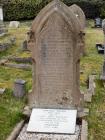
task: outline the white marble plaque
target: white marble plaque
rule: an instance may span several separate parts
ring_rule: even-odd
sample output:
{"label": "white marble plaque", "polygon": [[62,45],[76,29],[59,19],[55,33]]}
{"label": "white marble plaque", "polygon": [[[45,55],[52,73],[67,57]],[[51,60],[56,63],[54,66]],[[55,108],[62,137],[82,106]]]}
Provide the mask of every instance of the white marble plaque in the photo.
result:
{"label": "white marble plaque", "polygon": [[3,10],[1,6],[0,8],[0,20],[4,21],[3,20]]}
{"label": "white marble plaque", "polygon": [[27,131],[28,132],[35,132],[52,133],[58,133],[69,134],[73,134],[75,133],[76,123],[77,110],[73,110],[57,109],[33,109],[32,112],[28,126]]}

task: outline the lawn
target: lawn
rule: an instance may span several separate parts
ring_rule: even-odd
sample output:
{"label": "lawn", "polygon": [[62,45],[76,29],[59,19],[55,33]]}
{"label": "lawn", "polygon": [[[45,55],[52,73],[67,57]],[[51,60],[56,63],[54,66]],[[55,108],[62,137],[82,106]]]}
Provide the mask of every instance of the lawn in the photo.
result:
{"label": "lawn", "polygon": [[[83,72],[80,77],[81,85],[81,90],[86,91],[87,85],[87,80],[89,75],[92,74],[96,74],[96,85],[97,85],[96,89],[96,93],[94,97],[93,98],[92,103],[86,105],[90,110],[89,116],[86,119],[88,120],[89,126],[89,140],[105,140],[105,93],[105,89],[102,82],[99,80],[99,76],[101,72],[104,59],[103,55],[97,53],[97,51],[95,47],[96,42],[103,42],[104,36],[103,38],[103,33],[101,29],[96,29],[90,28],[90,26],[93,23],[89,21],[89,27],[87,28],[86,31],[86,56],[81,58],[81,71],[84,71]],[[9,135],[16,123],[20,121],[24,116],[22,115],[22,111],[24,107],[26,104],[26,98],[25,98],[18,100],[17,99],[13,97],[13,83],[15,79],[20,78],[21,78],[27,81],[27,91],[31,89],[32,87],[32,72],[28,71],[0,66],[0,88],[6,88],[6,91],[4,95],[0,95],[0,140],[5,140],[8,135]],[[3,38],[0,39],[0,42],[4,42],[7,41],[10,36],[15,36],[16,38],[16,44],[4,52],[0,54],[0,59],[3,59],[9,56],[27,57],[30,56],[30,52],[22,52],[21,49],[21,45],[22,41],[26,38],[26,34],[29,29],[30,22],[26,24],[26,23],[22,22],[21,27],[17,29],[9,29],[8,31],[8,35]]]}

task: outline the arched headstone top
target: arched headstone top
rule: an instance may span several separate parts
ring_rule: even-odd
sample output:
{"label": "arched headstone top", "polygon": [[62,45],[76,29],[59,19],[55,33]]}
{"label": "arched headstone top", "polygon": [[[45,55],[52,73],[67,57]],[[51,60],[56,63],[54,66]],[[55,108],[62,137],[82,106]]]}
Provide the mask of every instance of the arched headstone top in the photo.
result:
{"label": "arched headstone top", "polygon": [[80,25],[78,21],[76,16],[75,15],[65,4],[58,0],[53,0],[52,2],[48,4],[45,8],[43,8],[36,18],[34,20],[32,24],[31,30],[34,32],[35,36],[39,33],[41,32],[41,30],[46,22],[47,22],[48,18],[52,16],[55,12],[56,13],[62,17],[71,28],[70,28],[72,33],[73,33],[74,36],[79,34],[80,32]]}
{"label": "arched headstone top", "polygon": [[82,30],[84,30],[86,22],[86,18],[84,12],[83,11],[78,5],[74,4],[69,7],[73,12],[74,12],[76,16],[79,20],[81,24]]}

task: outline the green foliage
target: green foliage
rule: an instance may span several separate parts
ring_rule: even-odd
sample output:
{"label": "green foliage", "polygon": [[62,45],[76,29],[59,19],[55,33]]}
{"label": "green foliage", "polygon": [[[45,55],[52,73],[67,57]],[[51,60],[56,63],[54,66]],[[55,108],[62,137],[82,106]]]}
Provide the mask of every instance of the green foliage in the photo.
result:
{"label": "green foliage", "polygon": [[22,114],[23,106],[24,108],[25,99],[23,99],[17,100],[17,99],[13,97],[12,92],[11,90],[6,90],[5,94],[0,97],[0,140],[5,140],[7,136],[7,134],[8,136],[14,127],[15,127],[16,123],[18,123],[24,116]]}
{"label": "green foliage", "polygon": [[42,0],[28,0],[30,1],[26,0],[11,0],[13,1],[4,4],[4,16],[6,20],[19,20],[26,19],[30,19],[34,18],[39,11],[40,9],[40,2],[41,4]]}

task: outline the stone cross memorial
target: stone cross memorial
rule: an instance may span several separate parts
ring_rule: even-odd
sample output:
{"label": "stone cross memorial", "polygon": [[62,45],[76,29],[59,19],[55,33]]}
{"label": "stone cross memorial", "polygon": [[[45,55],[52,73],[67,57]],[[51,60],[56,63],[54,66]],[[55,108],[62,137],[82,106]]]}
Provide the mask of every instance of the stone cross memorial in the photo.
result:
{"label": "stone cross memorial", "polygon": [[[78,42],[82,41],[81,40],[81,30],[80,25],[74,13],[64,4],[58,0],[54,0],[45,7],[38,15],[33,22],[29,35],[28,44],[29,51],[30,49],[32,53],[33,65],[33,88],[32,93],[29,97],[29,101],[30,107],[37,108],[35,109],[39,108],[58,109],[58,115],[59,113],[59,109],[64,110],[62,109],[67,110],[73,109],[77,110],[82,107],[83,100],[83,96],[80,92],[79,86],[79,82],[80,68],[79,70],[80,62],[80,54],[81,46]],[[65,124],[64,128],[65,128],[68,121],[69,124],[69,121],[68,120]],[[65,121],[66,121],[68,116],[66,116]],[[52,109],[52,114],[54,114],[53,110]],[[68,115],[70,113],[68,110]],[[46,113],[44,112],[42,116]],[[44,122],[46,120],[46,116],[45,118]],[[51,116],[51,111],[50,114]]]}

